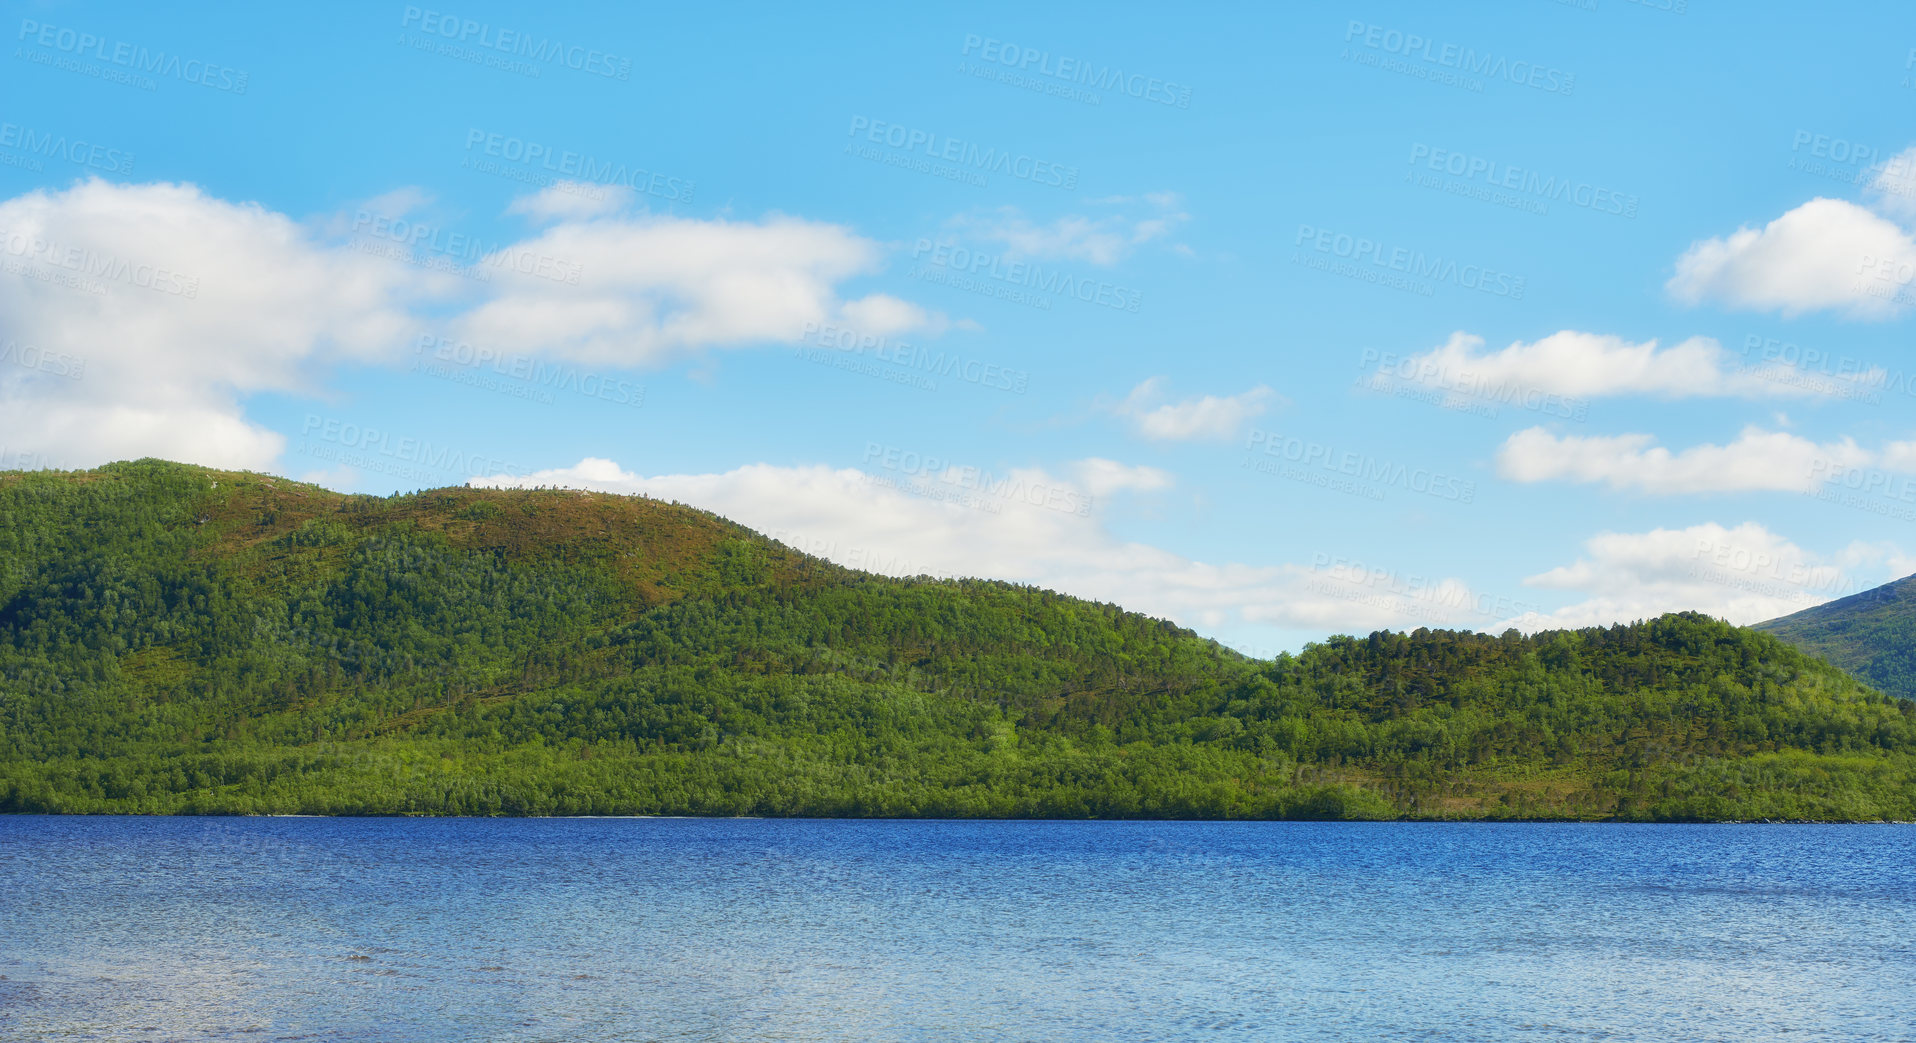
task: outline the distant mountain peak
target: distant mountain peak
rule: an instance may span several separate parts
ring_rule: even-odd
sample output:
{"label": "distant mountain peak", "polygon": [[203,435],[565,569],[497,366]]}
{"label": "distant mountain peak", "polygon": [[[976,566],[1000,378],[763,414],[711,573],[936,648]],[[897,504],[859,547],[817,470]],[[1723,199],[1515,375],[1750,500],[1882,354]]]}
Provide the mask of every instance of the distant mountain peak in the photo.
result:
{"label": "distant mountain peak", "polygon": [[1820,656],[1885,693],[1904,698],[1916,698],[1916,574],[1886,584],[1756,625],[1754,629],[1770,633],[1814,655]]}

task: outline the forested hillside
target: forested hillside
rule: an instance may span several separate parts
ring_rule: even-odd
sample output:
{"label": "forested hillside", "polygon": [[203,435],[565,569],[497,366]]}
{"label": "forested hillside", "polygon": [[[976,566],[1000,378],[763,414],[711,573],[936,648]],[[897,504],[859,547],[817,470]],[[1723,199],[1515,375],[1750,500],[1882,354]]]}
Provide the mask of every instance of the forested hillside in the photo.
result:
{"label": "forested hillside", "polygon": [[1687,613],[1622,627],[1523,636],[1424,631],[1335,638],[1272,661],[1252,661],[1173,625],[1108,606],[999,582],[876,578],[813,559],[700,510],[641,498],[575,492],[448,489],[390,498],[342,495],[283,479],[144,460],[85,472],[0,473],[0,810],[19,812],[1709,819],[1916,819],[1916,705],[1883,696],[1772,637]]}
{"label": "forested hillside", "polygon": [[1803,650],[1827,660],[1882,691],[1907,699],[1916,697],[1916,575],[1758,625],[1756,629],[1770,633]]}

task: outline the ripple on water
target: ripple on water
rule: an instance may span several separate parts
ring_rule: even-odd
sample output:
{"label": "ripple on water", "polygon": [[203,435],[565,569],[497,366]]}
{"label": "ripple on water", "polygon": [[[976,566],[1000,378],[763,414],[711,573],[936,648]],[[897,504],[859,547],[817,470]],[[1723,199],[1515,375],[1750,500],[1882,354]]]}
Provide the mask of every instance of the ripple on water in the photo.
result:
{"label": "ripple on water", "polygon": [[1861,827],[1176,823],[953,823],[720,820],[69,819],[0,817],[0,1038],[523,1040],[1129,1039],[1884,1040],[1908,1038],[1916,961],[1916,829]]}

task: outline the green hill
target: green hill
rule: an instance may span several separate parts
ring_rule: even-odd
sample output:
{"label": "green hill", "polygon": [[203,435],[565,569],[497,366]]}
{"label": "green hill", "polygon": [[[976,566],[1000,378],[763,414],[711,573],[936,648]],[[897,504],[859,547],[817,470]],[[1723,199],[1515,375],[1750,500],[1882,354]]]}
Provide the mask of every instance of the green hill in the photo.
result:
{"label": "green hill", "polygon": [[703,511],[647,499],[565,491],[447,489],[389,498],[343,495],[288,480],[145,460],[83,472],[0,473],[0,811],[18,812],[1697,819],[1916,819],[1916,705],[1884,696],[1772,637],[1689,613],[1604,629],[1498,636],[1435,630],[1332,638],[1297,655],[1255,662],[1161,620],[1005,582],[875,578],[811,558]]}
{"label": "green hill", "polygon": [[1826,659],[1870,685],[1903,699],[1916,698],[1916,576],[1910,576],[1885,585],[1757,625],[1755,629],[1770,633],[1803,650]]}

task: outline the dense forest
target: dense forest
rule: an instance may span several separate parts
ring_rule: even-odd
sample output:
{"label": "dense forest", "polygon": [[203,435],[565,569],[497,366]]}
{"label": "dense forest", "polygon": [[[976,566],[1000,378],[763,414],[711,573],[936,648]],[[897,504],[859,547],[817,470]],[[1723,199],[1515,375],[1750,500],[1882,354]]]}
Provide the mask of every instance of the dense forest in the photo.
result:
{"label": "dense forest", "polygon": [[87,471],[0,473],[0,811],[89,813],[602,814],[1008,817],[1755,819],[1916,820],[1916,704],[1883,695],[1774,637],[1689,613],[1607,628],[1525,635],[1435,631],[1334,638],[1273,660],[1251,660],[1184,629],[1111,606],[1001,582],[876,578],[809,557],[708,513],[651,499],[555,490],[446,489],[386,498],[344,495],[283,479],[146,460]]}
{"label": "dense forest", "polygon": [[1770,633],[1801,649],[1826,659],[1879,690],[1906,699],[1916,698],[1916,575],[1755,626]]}

